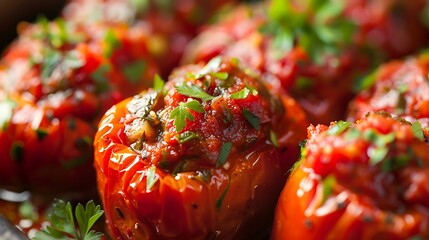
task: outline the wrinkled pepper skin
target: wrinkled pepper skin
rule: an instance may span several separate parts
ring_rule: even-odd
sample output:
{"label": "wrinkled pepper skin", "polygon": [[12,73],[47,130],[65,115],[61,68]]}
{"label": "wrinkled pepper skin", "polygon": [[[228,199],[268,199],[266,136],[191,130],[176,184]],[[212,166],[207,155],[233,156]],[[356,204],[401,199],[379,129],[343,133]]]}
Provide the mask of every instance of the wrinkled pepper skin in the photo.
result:
{"label": "wrinkled pepper skin", "polygon": [[87,191],[96,193],[95,174],[93,167],[93,140],[99,120],[104,112],[114,104],[137,93],[152,83],[141,80],[152,78],[157,71],[153,60],[148,55],[146,33],[141,29],[120,25],[97,24],[93,25],[77,25],[58,19],[54,21],[41,20],[37,23],[20,25],[19,36],[4,53],[0,62],[0,107],[2,114],[0,121],[0,186],[17,191],[28,190],[45,194],[54,194],[75,192],[88,198]]}
{"label": "wrinkled pepper skin", "polygon": [[[307,122],[303,112],[291,98],[268,85],[261,78],[242,69],[236,60],[216,58],[206,65],[189,65],[176,69],[170,77],[163,90],[150,89],[132,98],[125,100],[108,110],[100,122],[94,143],[98,187],[105,212],[108,231],[113,239],[257,239],[267,234],[272,221],[274,207],[291,166],[297,159],[298,142],[305,136]],[[195,103],[199,107],[182,108],[190,117],[186,119],[183,128],[177,128],[178,117],[174,118],[176,110]],[[181,90],[185,86],[199,89],[209,95],[209,99],[197,95],[187,94]],[[237,92],[251,91],[239,97]],[[247,119],[251,114],[253,120]]]}
{"label": "wrinkled pepper skin", "polygon": [[396,120],[387,113],[372,113],[355,123],[347,122],[332,123],[329,127],[322,125],[309,127],[309,138],[302,153],[303,157],[299,165],[292,172],[281,194],[276,209],[271,239],[398,239],[429,238],[429,193],[427,185],[429,178],[429,159],[427,154],[429,147],[427,142],[428,132],[415,124],[402,120]]}
{"label": "wrinkled pepper skin", "polygon": [[[426,46],[429,39],[429,27],[424,25],[421,19],[427,1],[388,0],[384,1],[350,0],[331,3],[336,6],[344,5],[339,15],[342,21],[346,21],[353,25],[351,40],[339,46],[335,46],[332,54],[316,54],[320,61],[315,61],[311,51],[305,45],[314,38],[310,33],[309,40],[296,37],[292,48],[283,50],[279,42],[286,41],[280,30],[273,33],[272,28],[278,25],[271,16],[270,2],[278,3],[282,1],[270,1],[257,5],[241,5],[224,14],[220,20],[208,26],[188,45],[183,58],[182,63],[206,62],[215,56],[220,55],[230,57],[237,57],[255,71],[279,79],[283,88],[298,101],[306,112],[309,120],[313,124],[328,124],[332,121],[345,118],[348,103],[354,96],[354,84],[376,65],[388,59],[406,56]],[[297,8],[296,12],[310,12],[305,21],[311,21],[317,11],[307,8],[306,4],[313,1],[287,1],[283,4],[293,5]],[[293,21],[299,21],[297,16],[284,17],[285,27],[293,28]],[[336,34],[334,38],[340,38],[340,34]]]}
{"label": "wrinkled pepper skin", "polygon": [[368,111],[384,111],[389,113],[396,117],[400,117],[412,122],[418,120],[424,128],[429,126],[429,84],[427,79],[429,74],[429,53],[423,53],[414,55],[402,60],[396,60],[388,62],[380,66],[366,78],[366,82],[365,86],[349,104],[349,108],[348,119],[352,120],[362,118]]}

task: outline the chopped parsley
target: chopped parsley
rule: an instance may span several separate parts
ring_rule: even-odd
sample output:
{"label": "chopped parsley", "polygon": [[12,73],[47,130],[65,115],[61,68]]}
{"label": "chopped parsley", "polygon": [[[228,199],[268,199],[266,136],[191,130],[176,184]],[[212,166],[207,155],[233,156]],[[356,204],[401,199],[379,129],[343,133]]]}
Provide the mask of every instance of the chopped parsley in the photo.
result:
{"label": "chopped parsley", "polygon": [[186,124],[186,120],[194,121],[194,117],[193,116],[187,109],[192,110],[200,113],[204,113],[205,112],[203,106],[198,101],[194,100],[193,100],[186,103],[180,102],[178,107],[177,107],[171,111],[169,118],[174,120],[174,125],[176,129],[177,132],[179,132],[184,128]]}
{"label": "chopped parsley", "polygon": [[158,178],[156,174],[156,168],[153,164],[149,169],[149,170],[147,174],[146,183],[146,191],[149,192],[158,180]]}
{"label": "chopped parsley", "polygon": [[415,121],[412,125],[412,131],[415,137],[420,140],[423,141],[424,141],[424,134],[421,124],[420,125],[419,121]]}
{"label": "chopped parsley", "polygon": [[230,187],[230,183],[232,182],[228,181],[228,184],[226,188],[222,193],[220,197],[217,199],[216,204],[216,209],[219,210],[220,210],[221,207],[225,197],[228,192]]}
{"label": "chopped parsley", "polygon": [[51,225],[44,226],[43,229],[35,234],[34,240],[55,239],[69,239],[71,235],[76,240],[99,240],[104,234],[90,230],[97,221],[104,213],[100,206],[95,204],[92,200],[87,203],[85,207],[80,203],[76,206],[74,213],[70,202],[65,203],[63,200],[54,200],[52,212],[48,215],[48,219]]}
{"label": "chopped parsley", "polygon": [[250,93],[250,92],[249,88],[246,87],[241,90],[230,95],[232,96],[229,96],[233,99],[243,99],[247,98],[247,97]]}
{"label": "chopped parsley", "polygon": [[270,140],[273,145],[278,148],[279,146],[278,139],[276,134],[272,129],[270,132]]}
{"label": "chopped parsley", "polygon": [[331,175],[328,175],[327,177],[322,180],[323,188],[323,193],[322,204],[325,203],[328,198],[333,192],[335,184],[336,184],[336,180],[335,176]]}
{"label": "chopped parsley", "polygon": [[225,164],[229,154],[232,147],[232,142],[224,142],[221,147],[220,152],[217,159],[216,167],[219,167],[224,165]]}
{"label": "chopped parsley", "polygon": [[157,92],[163,93],[164,91],[165,82],[157,73],[154,77],[153,84],[153,89]]}
{"label": "chopped parsley", "polygon": [[48,135],[48,131],[45,129],[39,128],[35,130],[36,135],[38,140],[41,141]]}
{"label": "chopped parsley", "polygon": [[351,124],[351,122],[339,121],[335,124],[335,125],[330,128],[329,129],[327,132],[328,135],[338,135],[342,133],[348,129]]}
{"label": "chopped parsley", "polygon": [[258,117],[251,112],[246,108],[243,109],[243,114],[247,120],[255,129],[260,130],[261,128],[260,121],[259,117]]}
{"label": "chopped parsley", "polygon": [[203,101],[208,101],[214,99],[214,97],[205,92],[203,89],[196,85],[192,85],[182,84],[180,85],[176,85],[175,88],[180,94],[190,97],[195,98],[201,99]]}
{"label": "chopped parsley", "polygon": [[195,139],[199,138],[199,135],[197,133],[190,131],[186,131],[176,136],[177,140],[180,144],[182,144],[189,141],[193,139]]}
{"label": "chopped parsley", "polygon": [[13,100],[9,99],[7,99],[0,102],[0,112],[3,114],[0,114],[0,130],[6,130],[13,115],[13,112],[16,106],[17,106],[17,102]]}

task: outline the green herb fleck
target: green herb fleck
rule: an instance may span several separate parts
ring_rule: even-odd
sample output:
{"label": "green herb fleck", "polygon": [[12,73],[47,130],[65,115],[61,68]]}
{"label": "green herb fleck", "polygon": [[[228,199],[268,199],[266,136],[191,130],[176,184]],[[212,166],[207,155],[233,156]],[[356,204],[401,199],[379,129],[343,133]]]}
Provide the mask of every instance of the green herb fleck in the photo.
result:
{"label": "green herb fleck", "polygon": [[108,29],[105,34],[104,39],[104,41],[106,44],[103,54],[106,57],[111,57],[115,48],[119,48],[121,45],[121,43],[117,37],[115,33],[112,29]]}
{"label": "green herb fleck", "polygon": [[249,88],[246,87],[241,90],[232,94],[231,93],[231,98],[234,99],[243,99],[247,98],[247,97],[250,93],[250,92]]}
{"label": "green herb fleck", "polygon": [[79,203],[77,206],[73,215],[72,207],[70,202],[65,203],[63,200],[55,200],[53,204],[53,211],[48,215],[48,219],[51,225],[46,226],[40,231],[35,234],[34,240],[55,239],[69,239],[71,235],[74,239],[81,240],[99,240],[104,234],[97,232],[90,230],[97,220],[103,215],[104,211],[100,210],[100,206],[95,204],[92,200],[87,203],[85,207]]}
{"label": "green herb fleck", "polygon": [[141,80],[144,73],[146,69],[146,61],[144,60],[138,60],[124,66],[122,69],[122,71],[126,77],[127,80],[132,83],[137,83]]}
{"label": "green herb fleck", "polygon": [[221,145],[221,149],[217,159],[216,167],[218,167],[223,166],[226,162],[229,154],[232,147],[232,142],[224,142],[222,146]]}
{"label": "green herb fleck", "polygon": [[5,131],[9,125],[9,123],[12,117],[13,113],[13,111],[17,105],[17,102],[13,100],[9,99],[7,99],[0,102],[0,110],[1,114],[0,115],[0,126],[1,130]]}
{"label": "green herb fleck", "polygon": [[415,121],[412,125],[412,131],[415,137],[420,140],[423,141],[424,141],[424,134],[421,124],[420,125],[419,121]]}
{"label": "green herb fleck", "polygon": [[198,98],[202,100],[203,101],[208,101],[214,99],[214,97],[205,92],[203,89],[196,85],[189,85],[184,84],[180,85],[176,85],[175,88],[180,94],[190,97],[194,98]]}
{"label": "green herb fleck", "polygon": [[274,146],[278,148],[279,146],[278,139],[276,134],[272,129],[270,132],[270,138],[271,142]]}
{"label": "green herb fleck", "polygon": [[147,172],[146,187],[146,191],[149,192],[158,180],[158,178],[156,174],[156,168],[153,164],[149,169],[148,174]]}
{"label": "green herb fleck", "polygon": [[48,131],[45,129],[39,128],[35,130],[36,136],[37,134],[37,138],[40,142],[41,141],[48,135]]}
{"label": "green herb fleck", "polygon": [[377,69],[375,69],[369,74],[363,77],[357,79],[356,84],[355,82],[354,90],[355,92],[359,92],[371,88],[375,83],[379,74],[379,70]]}
{"label": "green herb fleck", "polygon": [[227,72],[214,72],[209,74],[221,80],[225,80],[228,79],[229,75]]}
{"label": "green herb fleck", "polygon": [[182,144],[189,141],[193,139],[195,139],[199,138],[198,134],[194,132],[190,131],[186,131],[176,136],[177,140],[180,144]]}
{"label": "green herb fleck", "polygon": [[220,210],[221,207],[223,203],[225,197],[229,190],[230,186],[230,181],[228,181],[228,184],[226,188],[222,193],[218,200],[216,202],[216,209],[219,210]]}
{"label": "green herb fleck", "polygon": [[322,206],[324,202],[325,203],[329,196],[333,193],[334,187],[336,183],[336,179],[335,176],[331,175],[328,175],[327,177],[322,180],[323,187],[323,191]]}
{"label": "green herb fleck", "polygon": [[169,118],[174,120],[174,125],[176,129],[177,132],[179,132],[185,127],[186,123],[186,119],[191,120],[189,121],[194,121],[194,117],[193,116],[188,110],[189,109],[200,113],[204,113],[204,109],[202,105],[198,101],[194,100],[191,101],[186,103],[180,102],[178,107],[177,107],[171,111]]}
{"label": "green herb fleck", "polygon": [[157,92],[163,93],[164,91],[165,82],[164,81],[158,74],[156,74],[153,81],[153,89]]}
{"label": "green herb fleck", "polygon": [[247,120],[255,129],[260,130],[261,128],[260,124],[260,120],[259,117],[258,117],[248,110],[249,109],[244,108],[243,110],[243,114]]}
{"label": "green herb fleck", "polygon": [[351,122],[339,121],[336,124],[330,128],[329,129],[327,132],[328,135],[338,135],[342,133],[343,132],[348,129],[351,124]]}
{"label": "green herb fleck", "polygon": [[367,152],[370,162],[371,165],[374,166],[376,165],[384,159],[387,155],[389,151],[389,149],[388,148],[384,146],[379,146],[381,147],[373,147],[369,148]]}

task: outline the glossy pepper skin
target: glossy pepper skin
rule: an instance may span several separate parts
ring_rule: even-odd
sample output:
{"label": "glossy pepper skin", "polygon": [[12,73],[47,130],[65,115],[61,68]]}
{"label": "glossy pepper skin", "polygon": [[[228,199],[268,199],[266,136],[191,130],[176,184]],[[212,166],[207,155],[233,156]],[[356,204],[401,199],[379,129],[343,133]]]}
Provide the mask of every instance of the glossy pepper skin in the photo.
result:
{"label": "glossy pepper skin", "polygon": [[[288,171],[297,158],[297,145],[304,135],[307,122],[302,111],[291,98],[269,87],[256,75],[250,75],[234,60],[215,58],[206,65],[189,65],[176,69],[162,91],[150,89],[132,98],[125,100],[108,110],[101,121],[94,143],[98,188],[105,211],[108,231],[113,239],[255,239],[267,233],[273,217],[273,210]],[[182,126],[177,115],[178,109],[188,116]],[[187,86],[200,94],[187,94],[183,89]]]}
{"label": "glossy pepper skin", "polygon": [[347,122],[332,123],[329,127],[322,125],[309,127],[309,138],[302,153],[302,159],[299,165],[294,169],[283,190],[277,204],[271,239],[411,239],[416,236],[425,239],[429,237],[428,191],[429,165],[427,136],[428,132],[416,124],[401,120],[396,120],[386,113],[372,113],[355,123]]}
{"label": "glossy pepper skin", "polygon": [[[224,14],[223,18],[203,30],[188,46],[184,54],[183,63],[206,62],[216,55],[231,56],[238,58],[254,70],[279,79],[283,88],[299,102],[306,112],[310,122],[314,124],[326,124],[339,119],[344,119],[348,103],[354,95],[353,88],[354,82],[371,69],[374,64],[378,64],[387,58],[404,56],[424,47],[429,39],[428,28],[420,21],[426,1],[413,1],[399,0],[377,1],[356,0],[348,1],[317,1],[328,6],[324,9],[315,9],[306,5],[317,3],[313,1],[286,1],[274,0],[258,5],[242,5]],[[320,43],[316,36],[325,37],[321,33],[326,30],[334,32],[332,41],[339,42],[330,46],[330,41]],[[284,16],[279,22],[274,13],[285,5],[292,6],[291,14],[278,14]],[[343,31],[335,33],[341,26],[329,28],[331,20],[346,23]],[[322,24],[317,20],[323,11],[329,20]],[[340,6],[338,14],[326,10],[330,7]],[[299,29],[295,37],[283,29]],[[305,27],[292,25],[303,21],[308,23]],[[316,52],[324,48],[328,48],[328,52]],[[290,43],[288,47],[288,39],[292,39]],[[312,28],[318,24],[322,26]]]}
{"label": "glossy pepper skin", "polygon": [[104,112],[115,103],[144,89],[148,83],[140,80],[151,78],[157,70],[147,53],[145,32],[125,25],[75,25],[59,19],[51,22],[40,20],[37,24],[21,25],[19,38],[7,49],[0,62],[0,107],[2,111],[0,122],[0,186],[17,190],[25,189],[45,193],[81,192],[85,196],[85,190],[91,189],[95,193],[95,172],[93,168],[93,148],[92,144],[98,122]]}
{"label": "glossy pepper skin", "polygon": [[349,119],[351,120],[360,118],[370,111],[383,111],[388,112],[394,116],[403,118],[409,121],[419,121],[423,127],[429,126],[429,85],[427,80],[429,72],[429,54],[424,52],[423,53],[412,56],[402,60],[397,60],[391,61],[382,65],[364,79],[361,90],[349,105]]}

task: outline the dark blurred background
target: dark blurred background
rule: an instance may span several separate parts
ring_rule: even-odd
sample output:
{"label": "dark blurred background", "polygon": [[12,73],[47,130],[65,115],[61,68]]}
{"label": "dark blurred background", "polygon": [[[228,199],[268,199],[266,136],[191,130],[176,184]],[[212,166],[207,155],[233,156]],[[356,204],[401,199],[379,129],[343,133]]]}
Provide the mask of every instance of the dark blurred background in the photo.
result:
{"label": "dark blurred background", "polygon": [[35,1],[29,0],[0,0],[0,45],[1,51],[14,40],[17,35],[17,24],[22,21],[34,22],[38,16],[45,16],[49,19],[52,19],[59,15],[63,6],[65,5],[66,0],[39,0]]}

